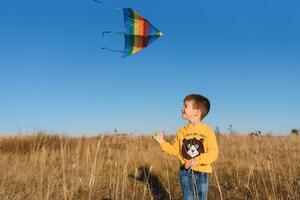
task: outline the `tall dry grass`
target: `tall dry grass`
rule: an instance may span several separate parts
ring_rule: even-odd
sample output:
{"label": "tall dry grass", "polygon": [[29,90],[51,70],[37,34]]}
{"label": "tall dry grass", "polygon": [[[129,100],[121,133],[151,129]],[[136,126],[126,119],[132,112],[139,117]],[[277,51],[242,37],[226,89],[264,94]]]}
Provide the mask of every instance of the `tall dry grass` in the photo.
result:
{"label": "tall dry grass", "polygon": [[[178,160],[174,157],[170,157],[162,153],[158,145],[148,136],[118,136],[106,135],[94,137],[71,137],[56,135],[51,136],[41,133],[29,136],[24,136],[0,137],[0,199],[44,200],[57,199],[61,200],[80,199],[114,199],[119,200],[128,199],[132,200],[137,199],[141,200],[156,199],[182,199],[178,178]],[[300,137],[294,136],[255,136],[225,135],[217,137],[220,153],[218,160],[214,165],[215,171],[210,177],[209,199],[248,199],[264,199],[268,200],[291,199],[300,199]],[[167,137],[167,140],[172,141],[173,137]]]}

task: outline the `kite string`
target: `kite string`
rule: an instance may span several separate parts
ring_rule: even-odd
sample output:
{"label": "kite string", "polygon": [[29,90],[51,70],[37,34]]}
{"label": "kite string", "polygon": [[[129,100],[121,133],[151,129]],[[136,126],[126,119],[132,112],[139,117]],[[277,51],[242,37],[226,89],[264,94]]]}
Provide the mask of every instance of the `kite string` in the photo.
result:
{"label": "kite string", "polygon": [[108,5],[99,0],[93,0],[96,2],[101,4],[105,7],[110,8],[117,10],[121,10],[124,8],[114,6]]}

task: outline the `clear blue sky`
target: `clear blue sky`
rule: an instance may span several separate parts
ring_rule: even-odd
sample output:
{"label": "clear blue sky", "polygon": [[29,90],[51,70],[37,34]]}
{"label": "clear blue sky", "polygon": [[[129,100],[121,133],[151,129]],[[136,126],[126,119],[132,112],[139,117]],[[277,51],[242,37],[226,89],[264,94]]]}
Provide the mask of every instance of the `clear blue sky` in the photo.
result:
{"label": "clear blue sky", "polygon": [[225,132],[231,123],[236,131],[248,132],[256,129],[284,134],[289,132],[291,128],[300,128],[300,7],[300,0],[254,0],[168,1],[155,0],[147,1],[105,1],[110,4],[133,8],[148,19],[155,26],[165,34],[143,51],[125,59],[121,59],[119,54],[102,51],[101,46],[107,46],[117,49],[123,49],[124,42],[122,36],[109,36],[103,39],[99,36],[102,31],[114,29],[123,31],[123,12],[102,7],[91,0],[79,1],[64,0],[40,1],[36,0],[22,1],[0,0],[0,134],[14,134],[18,132],[30,132],[42,129],[51,133],[60,132],[71,135],[94,134],[111,131],[115,128],[120,132],[147,133],[161,129],[173,134],[184,122],[181,118],[182,99],[189,93],[199,93],[208,97],[212,104],[211,112],[205,120],[212,128],[218,126]]}

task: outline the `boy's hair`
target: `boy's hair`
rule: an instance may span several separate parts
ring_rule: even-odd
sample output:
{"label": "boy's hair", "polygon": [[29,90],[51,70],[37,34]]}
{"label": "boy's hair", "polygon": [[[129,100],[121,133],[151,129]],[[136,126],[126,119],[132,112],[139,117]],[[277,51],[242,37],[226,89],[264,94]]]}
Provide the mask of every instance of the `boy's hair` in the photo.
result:
{"label": "boy's hair", "polygon": [[200,109],[201,113],[201,121],[209,112],[210,108],[210,104],[209,99],[201,95],[197,94],[190,94],[184,98],[183,102],[190,101],[190,100],[194,101],[193,106],[196,109]]}

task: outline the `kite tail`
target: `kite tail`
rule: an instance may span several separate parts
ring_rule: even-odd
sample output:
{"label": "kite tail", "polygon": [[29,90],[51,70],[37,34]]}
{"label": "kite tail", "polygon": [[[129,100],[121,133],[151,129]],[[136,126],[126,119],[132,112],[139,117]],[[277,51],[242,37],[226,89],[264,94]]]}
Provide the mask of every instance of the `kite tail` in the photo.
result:
{"label": "kite tail", "polygon": [[101,4],[105,7],[110,8],[117,10],[121,10],[124,8],[114,6],[108,5],[104,3],[100,0],[93,0],[96,2]]}
{"label": "kite tail", "polygon": [[109,51],[113,52],[117,52],[124,53],[124,51],[122,50],[117,50],[111,49],[107,47],[103,47],[100,49]]}
{"label": "kite tail", "polygon": [[126,33],[122,32],[113,30],[111,31],[106,31],[102,32],[102,36],[103,38],[105,34],[110,34],[110,33],[114,34],[123,35]]}

